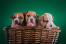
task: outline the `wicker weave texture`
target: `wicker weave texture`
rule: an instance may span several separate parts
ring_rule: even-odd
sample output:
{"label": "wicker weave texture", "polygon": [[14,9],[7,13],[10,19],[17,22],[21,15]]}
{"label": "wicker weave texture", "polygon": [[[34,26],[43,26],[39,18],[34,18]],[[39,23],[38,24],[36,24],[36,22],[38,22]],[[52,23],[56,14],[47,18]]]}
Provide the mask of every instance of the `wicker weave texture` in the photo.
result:
{"label": "wicker weave texture", "polygon": [[7,37],[8,43],[9,44],[55,44],[58,38],[58,37],[60,30],[54,29],[43,29],[39,27],[25,27],[21,28],[6,28]]}

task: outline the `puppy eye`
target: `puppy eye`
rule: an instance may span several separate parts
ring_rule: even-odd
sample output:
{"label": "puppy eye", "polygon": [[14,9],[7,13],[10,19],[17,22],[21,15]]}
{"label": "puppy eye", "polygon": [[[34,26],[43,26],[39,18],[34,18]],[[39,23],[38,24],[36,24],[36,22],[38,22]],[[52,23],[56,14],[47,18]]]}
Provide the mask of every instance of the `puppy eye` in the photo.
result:
{"label": "puppy eye", "polygon": [[12,18],[17,18],[15,16]]}
{"label": "puppy eye", "polygon": [[36,18],[36,16],[33,17]]}
{"label": "puppy eye", "polygon": [[29,17],[30,17],[30,15],[26,15]]}
{"label": "puppy eye", "polygon": [[45,20],[42,21],[45,22]]}
{"label": "puppy eye", "polygon": [[43,20],[43,22],[50,22],[47,20]]}

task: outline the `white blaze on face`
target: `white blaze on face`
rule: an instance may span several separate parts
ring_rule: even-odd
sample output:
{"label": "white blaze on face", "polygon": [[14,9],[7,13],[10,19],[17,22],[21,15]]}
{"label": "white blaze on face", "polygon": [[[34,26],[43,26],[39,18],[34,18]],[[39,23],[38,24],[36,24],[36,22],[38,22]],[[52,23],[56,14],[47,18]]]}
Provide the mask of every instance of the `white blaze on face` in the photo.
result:
{"label": "white blaze on face", "polygon": [[17,13],[15,20],[14,18],[14,22],[17,20],[19,22],[18,14]]}
{"label": "white blaze on face", "polygon": [[[35,26],[36,22],[35,24],[35,18],[32,16],[30,16],[27,23],[28,26]],[[33,22],[32,24],[31,20],[32,18]]]}

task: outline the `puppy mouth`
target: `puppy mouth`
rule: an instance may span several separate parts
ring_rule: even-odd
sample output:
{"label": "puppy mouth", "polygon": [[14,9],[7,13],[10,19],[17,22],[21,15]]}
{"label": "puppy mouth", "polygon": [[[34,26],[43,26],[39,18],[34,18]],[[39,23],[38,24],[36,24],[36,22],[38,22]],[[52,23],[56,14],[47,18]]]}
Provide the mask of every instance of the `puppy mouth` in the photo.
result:
{"label": "puppy mouth", "polygon": [[27,23],[27,26],[34,26],[35,22],[33,19],[29,19],[31,20]]}
{"label": "puppy mouth", "polygon": [[14,26],[19,26],[19,25],[18,21],[15,21]]}
{"label": "puppy mouth", "polygon": [[20,24],[15,22],[14,25],[17,26]]}

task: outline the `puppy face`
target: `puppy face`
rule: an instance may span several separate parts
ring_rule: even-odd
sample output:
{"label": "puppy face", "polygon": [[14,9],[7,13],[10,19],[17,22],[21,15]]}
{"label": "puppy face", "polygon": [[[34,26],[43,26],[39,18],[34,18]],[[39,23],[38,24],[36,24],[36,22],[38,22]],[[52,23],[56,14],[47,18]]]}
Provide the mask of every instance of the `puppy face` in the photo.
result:
{"label": "puppy face", "polygon": [[44,28],[48,27],[46,26],[49,22],[53,22],[53,16],[48,13],[43,14],[39,19],[40,23],[40,25]]}
{"label": "puppy face", "polygon": [[40,25],[45,28],[47,23],[48,23],[48,19],[46,15],[43,14],[39,19]]}
{"label": "puppy face", "polygon": [[18,13],[14,14],[12,17],[11,15],[12,22],[13,24],[18,25],[23,23],[24,19],[24,17],[22,13]]}
{"label": "puppy face", "polygon": [[[27,11],[29,12],[25,12],[26,17],[26,21],[28,25],[31,24],[32,26],[35,25],[36,23],[37,14],[36,13],[32,11]],[[33,24],[34,25],[32,25],[32,24]]]}

